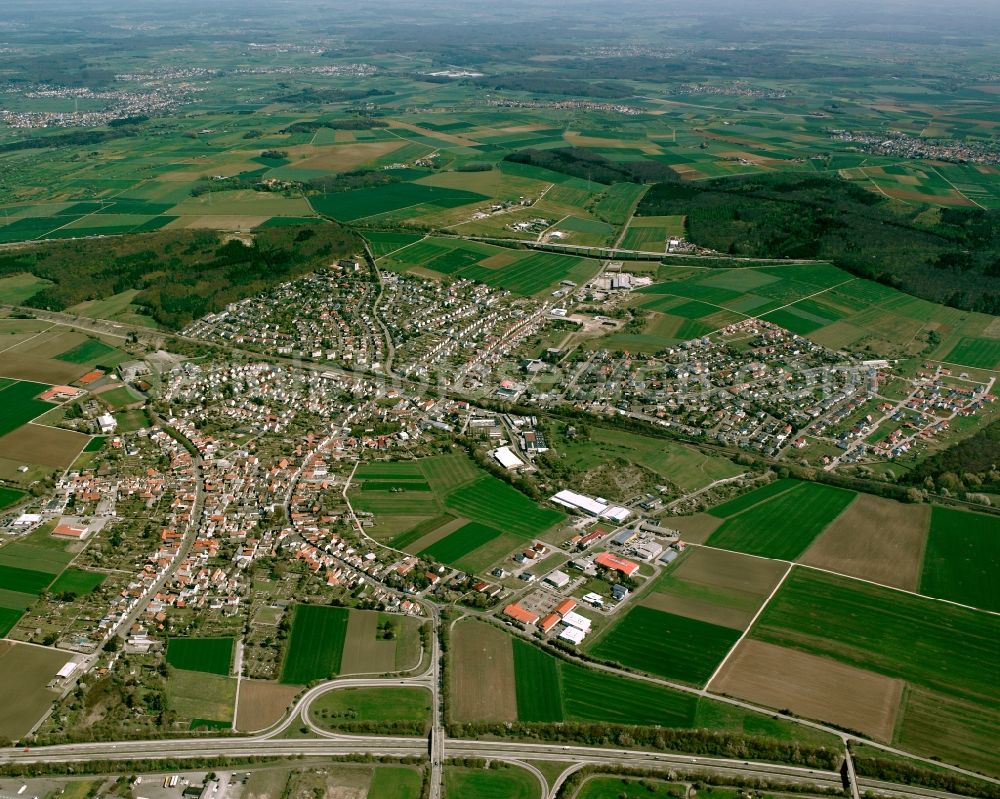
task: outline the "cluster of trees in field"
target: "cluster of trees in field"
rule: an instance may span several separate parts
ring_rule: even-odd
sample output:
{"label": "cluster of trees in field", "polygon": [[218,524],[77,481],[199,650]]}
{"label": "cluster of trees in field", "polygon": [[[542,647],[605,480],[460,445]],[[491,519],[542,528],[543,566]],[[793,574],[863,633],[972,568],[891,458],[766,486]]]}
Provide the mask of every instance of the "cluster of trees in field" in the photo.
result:
{"label": "cluster of trees in field", "polygon": [[59,311],[83,301],[104,298],[132,288],[141,290],[133,302],[146,308],[150,316],[166,328],[178,329],[198,317],[221,309],[230,303],[321,267],[338,257],[358,251],[364,245],[354,233],[334,223],[257,230],[250,246],[237,239],[226,241],[214,231],[168,231],[109,239],[90,239],[52,243],[26,249],[11,250],[0,256],[0,276],[27,272],[54,282],[28,301],[32,307]]}
{"label": "cluster of trees in field", "polygon": [[511,91],[538,94],[550,94],[607,99],[621,99],[633,96],[635,92],[630,86],[569,77],[553,72],[537,72],[535,73],[515,73],[480,77],[470,80],[474,85],[497,91]]}
{"label": "cluster of trees in field", "polygon": [[951,447],[929,457],[921,462],[903,478],[905,482],[930,488],[945,489],[951,493],[986,492],[1000,491],[1000,420],[994,422]]}
{"label": "cluster of trees in field", "polygon": [[106,130],[98,129],[78,129],[67,132],[29,137],[0,143],[0,153],[34,149],[57,148],[65,147],[94,145],[127,137],[138,135],[139,131],[134,124],[123,126],[117,126]]}
{"label": "cluster of trees in field", "polygon": [[375,97],[395,95],[395,91],[384,89],[344,89],[331,87],[327,88],[316,88],[310,87],[301,90],[277,95],[273,98],[274,102],[302,105],[317,105],[366,99]]}
{"label": "cluster of trees in field", "polygon": [[828,770],[838,770],[842,757],[840,751],[766,738],[700,729],[676,729],[588,722],[533,723],[517,722],[460,723],[454,722],[448,725],[448,736],[456,738],[480,738],[484,736],[523,738],[588,745],[645,748],[746,760],[752,759],[792,764]]}
{"label": "cluster of trees in field", "polygon": [[509,154],[504,160],[543,168],[578,178],[608,185],[619,182],[641,183],[676,180],[678,175],[668,166],[658,162],[645,160],[625,162],[615,162],[587,148],[529,149]]}
{"label": "cluster of trees in field", "polygon": [[953,771],[935,770],[918,767],[897,759],[882,758],[855,754],[853,759],[857,775],[899,784],[915,785],[948,792],[987,799],[1000,799],[1000,786],[982,780],[978,780]]}
{"label": "cluster of trees in field", "polygon": [[311,179],[305,184],[305,188],[316,193],[324,194],[344,192],[364,188],[387,185],[402,182],[403,178],[399,173],[405,170],[376,170],[360,169],[341,173],[334,173]]}
{"label": "cluster of trees in field", "polygon": [[[811,795],[844,795],[845,791],[812,785],[770,781],[757,778],[744,778],[697,772],[687,774],[672,768],[668,770],[646,769],[609,765],[588,765],[570,774],[560,787],[556,797],[560,799],[577,796],[582,785],[593,777],[605,776],[637,779],[637,788],[644,788],[651,791],[655,782],[647,783],[646,779],[653,781],[668,781],[691,780],[694,795],[701,794],[703,787],[709,787],[706,793],[711,794],[711,786],[723,786],[727,788],[744,788],[749,790],[738,794],[748,796],[770,794],[776,789],[782,793],[805,793]],[[682,786],[668,790],[670,796],[683,797],[688,794]]]}
{"label": "cluster of trees in field", "polygon": [[306,133],[313,132],[322,128],[327,128],[335,130],[365,130],[388,127],[388,123],[383,120],[365,117],[350,117],[323,121],[319,120],[311,120],[295,122],[280,131],[282,133]]}
{"label": "cluster of trees in field", "polygon": [[904,206],[874,194],[845,180],[822,176],[763,175],[745,178],[727,178],[698,185],[663,184],[652,187],[638,204],[638,215],[687,214],[686,238],[697,244],[734,255],[757,257],[826,259],[860,277],[876,280],[915,295],[966,310],[1000,314],[1000,210],[944,209],[929,221],[924,206]]}

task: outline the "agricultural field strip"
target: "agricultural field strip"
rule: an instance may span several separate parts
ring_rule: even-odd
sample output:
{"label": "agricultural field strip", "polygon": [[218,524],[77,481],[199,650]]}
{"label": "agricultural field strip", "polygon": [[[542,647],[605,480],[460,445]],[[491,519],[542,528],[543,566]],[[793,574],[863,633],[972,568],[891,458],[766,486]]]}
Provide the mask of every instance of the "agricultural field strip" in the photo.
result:
{"label": "agricultural field strip", "polygon": [[789,563],[788,566],[777,583],[761,605],[739,637],[729,650],[705,684],[704,691],[709,691],[711,685],[742,641],[745,639],[761,615],[782,586],[792,570],[793,564]]}
{"label": "agricultural field strip", "polygon": [[[697,301],[727,312],[737,314],[746,319],[760,318],[788,308],[806,300],[812,299],[849,283],[857,281],[859,278],[850,278],[835,285],[795,299],[780,306],[768,310],[759,316],[745,313],[723,306],[705,299]],[[669,284],[662,284],[664,291],[655,293],[661,295],[691,299],[685,296],[673,293],[668,290]],[[667,309],[664,313],[669,314],[671,309]]]}
{"label": "agricultural field strip", "polygon": [[49,327],[24,340],[18,341],[3,349],[0,349],[0,354],[1,354],[17,347],[21,346],[50,331],[55,325],[54,323]]}
{"label": "agricultural field strip", "polygon": [[[989,610],[940,597],[936,597],[863,578],[828,569],[781,558],[772,558],[745,552],[740,552],[742,555],[785,563],[789,565],[824,573],[839,577],[869,584],[876,587],[883,588],[914,596],[926,600],[945,603],[966,609],[979,611],[993,615],[1000,616],[1000,612]],[[691,543],[688,545],[708,549],[714,549],[729,552],[733,552],[738,550],[730,550],[706,544],[699,544]],[[752,627],[757,618],[767,605],[777,589],[775,590],[757,613],[750,625]],[[782,578],[783,583],[791,569]]]}
{"label": "agricultural field strip", "polygon": [[430,238],[428,234],[422,238],[404,245],[396,249],[386,253],[376,258],[376,262],[390,258],[401,252],[422,242]]}

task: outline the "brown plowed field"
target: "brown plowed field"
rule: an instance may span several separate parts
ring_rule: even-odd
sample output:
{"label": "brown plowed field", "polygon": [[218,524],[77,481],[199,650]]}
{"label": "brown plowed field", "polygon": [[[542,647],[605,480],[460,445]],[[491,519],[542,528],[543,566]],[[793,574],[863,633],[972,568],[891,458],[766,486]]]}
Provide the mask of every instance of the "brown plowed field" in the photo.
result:
{"label": "brown plowed field", "polygon": [[662,611],[742,631],[746,628],[753,617],[755,610],[736,607],[726,607],[711,601],[665,593],[651,593],[641,601],[641,605]]}
{"label": "brown plowed field", "polygon": [[240,683],[236,721],[236,727],[241,732],[255,732],[268,728],[280,720],[296,695],[302,688],[264,680],[253,680],[243,679]]}
{"label": "brown plowed field", "polygon": [[699,513],[692,516],[680,517],[667,517],[662,522],[662,526],[680,531],[683,540],[694,543],[704,543],[717,528],[723,524],[724,520],[704,513]]}
{"label": "brown plowed field", "polygon": [[450,715],[457,721],[517,721],[517,706],[513,653],[510,637],[502,631],[488,624],[472,620],[464,620],[456,624],[452,632],[452,657],[449,665]]}
{"label": "brown plowed field", "polygon": [[349,616],[342,657],[340,675],[359,674],[378,674],[396,671],[396,639],[387,640],[378,638],[377,632],[378,614],[373,612],[364,612],[352,611]]}
{"label": "brown plowed field", "polygon": [[904,687],[904,682],[825,658],[750,639],[743,640],[710,686],[710,690],[778,709],[787,709],[798,715],[831,723],[885,741],[891,741]]}
{"label": "brown plowed field", "polygon": [[40,382],[51,384],[69,384],[90,370],[89,366],[82,364],[77,364],[8,351],[0,354],[0,376],[22,380]]}
{"label": "brown plowed field", "polygon": [[0,706],[3,710],[0,714],[0,736],[15,740],[28,733],[58,696],[58,692],[46,688],[47,683],[54,678],[58,670],[71,659],[72,653],[38,646],[0,641]]}
{"label": "brown plowed field", "polygon": [[61,469],[69,468],[91,437],[72,431],[33,424],[27,424],[0,438],[0,456],[7,459]]}
{"label": "brown plowed field", "polygon": [[801,563],[911,591],[918,589],[929,522],[930,507],[926,505],[911,505],[860,493],[847,509],[823,531],[800,558]]}
{"label": "brown plowed field", "polygon": [[693,549],[674,571],[674,576],[683,580],[708,584],[759,595],[763,597],[768,595],[781,578],[782,574],[787,570],[787,565],[783,563],[729,551],[697,547]]}

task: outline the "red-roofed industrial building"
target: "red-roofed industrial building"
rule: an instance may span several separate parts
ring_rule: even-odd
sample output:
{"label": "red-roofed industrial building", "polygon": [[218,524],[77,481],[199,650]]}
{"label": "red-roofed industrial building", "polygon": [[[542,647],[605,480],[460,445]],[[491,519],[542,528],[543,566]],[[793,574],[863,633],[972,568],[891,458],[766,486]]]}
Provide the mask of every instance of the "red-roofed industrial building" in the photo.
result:
{"label": "red-roofed industrial building", "polygon": [[547,633],[548,632],[559,623],[560,619],[559,615],[555,613],[550,613],[541,620],[539,627],[543,633]]}
{"label": "red-roofed industrial building", "polygon": [[576,600],[572,598],[568,598],[563,600],[555,606],[554,611],[557,614],[561,617],[567,613],[572,611],[576,608],[577,604]]}
{"label": "red-roofed industrial building", "polygon": [[595,563],[608,569],[620,572],[628,577],[632,577],[640,568],[638,564],[607,552],[596,555]]}
{"label": "red-roofed industrial building", "polygon": [[516,603],[512,603],[505,607],[503,612],[507,617],[524,624],[531,625],[536,624],[539,618],[538,614],[527,610]]}

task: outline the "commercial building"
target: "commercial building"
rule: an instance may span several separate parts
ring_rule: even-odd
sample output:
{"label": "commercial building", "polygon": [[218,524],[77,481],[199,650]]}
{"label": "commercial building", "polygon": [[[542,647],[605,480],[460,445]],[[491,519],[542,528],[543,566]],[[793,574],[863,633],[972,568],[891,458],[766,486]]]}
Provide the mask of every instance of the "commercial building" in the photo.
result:
{"label": "commercial building", "polygon": [[496,449],[492,454],[495,460],[504,468],[510,470],[521,468],[524,464],[513,452],[507,445]]}
{"label": "commercial building", "polygon": [[539,619],[538,614],[528,610],[516,603],[513,603],[506,606],[503,611],[504,615],[513,620],[528,625],[532,625],[537,623]]}
{"label": "commercial building", "polygon": [[544,582],[558,589],[565,588],[570,582],[570,576],[559,570],[555,570],[544,577]]}
{"label": "commercial building", "polygon": [[607,569],[619,572],[627,577],[632,577],[640,568],[638,564],[607,552],[596,555],[595,563]]}

